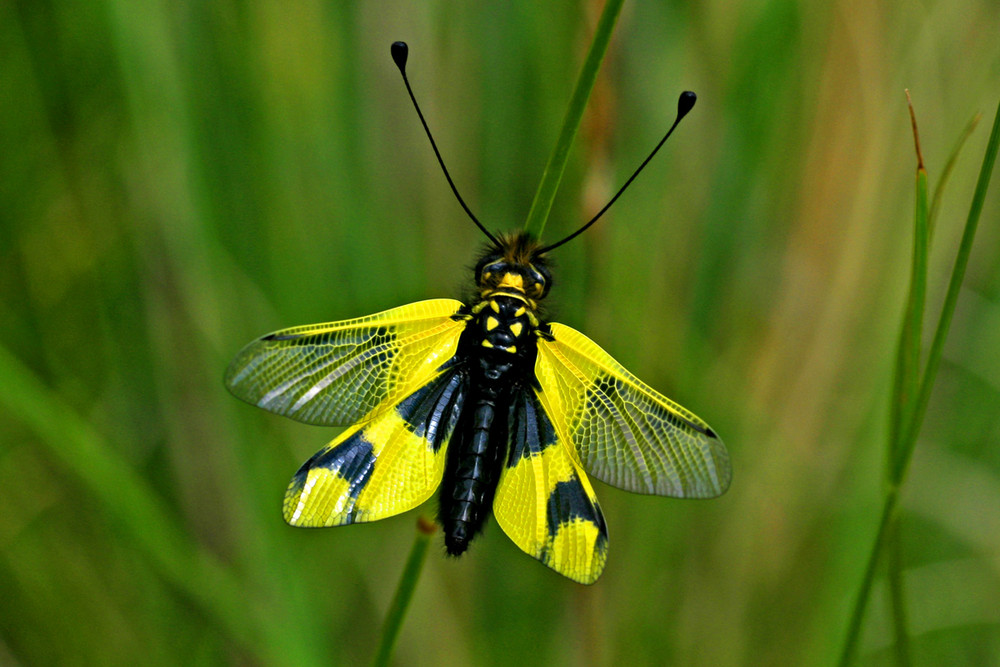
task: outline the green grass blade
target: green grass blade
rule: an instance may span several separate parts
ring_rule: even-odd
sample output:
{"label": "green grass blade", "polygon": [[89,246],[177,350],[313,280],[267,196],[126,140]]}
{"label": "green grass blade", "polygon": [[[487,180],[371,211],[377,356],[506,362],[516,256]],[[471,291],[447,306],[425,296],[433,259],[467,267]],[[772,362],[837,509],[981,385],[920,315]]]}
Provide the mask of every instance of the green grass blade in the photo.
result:
{"label": "green grass blade", "polygon": [[[919,369],[922,339],[922,323],[926,298],[928,246],[929,242],[927,173],[923,161],[916,118],[908,90],[907,99],[917,159],[914,220],[910,286],[897,353],[894,385],[890,411],[891,419],[887,450],[886,475],[890,474],[899,447],[902,424],[909,423],[919,382]],[[909,664],[908,635],[902,573],[904,563],[898,516],[890,519],[887,571],[890,590],[890,601],[897,664],[903,667]]]}
{"label": "green grass blade", "polygon": [[903,424],[909,421],[918,387],[920,358],[922,339],[922,323],[925,305],[927,280],[928,235],[928,201],[927,174],[923,162],[915,116],[910,104],[911,120],[918,162],[916,176],[916,190],[910,287],[898,346],[890,411],[891,416],[887,473],[891,475],[892,463],[896,458]]}
{"label": "green grass blade", "polygon": [[1000,143],[1000,104],[997,111],[973,198],[941,313],[910,418],[902,427],[895,458],[890,461],[890,485],[884,502],[880,523],[853,609],[839,664],[844,667],[852,663],[860,636],[861,624],[874,579],[874,573],[881,554],[888,540],[899,497],[899,489],[904,480],[928,403],[961,287]]}
{"label": "green grass blade", "polygon": [[224,632],[264,663],[282,664],[280,658],[269,651],[260,626],[250,612],[245,588],[216,557],[192,541],[173,518],[158,496],[95,430],[4,347],[0,346],[0,376],[4,389],[0,394],[0,409],[33,430],[49,457],[58,464],[103,506],[104,513],[163,578],[189,599]]}
{"label": "green grass blade", "polygon": [[933,234],[936,221],[939,212],[944,190],[962,149],[981,119],[981,114],[977,113],[966,126],[953,149],[942,171],[935,188],[928,216],[928,237],[933,240]]}
{"label": "green grass blade", "polygon": [[891,520],[888,547],[887,575],[889,588],[896,662],[901,667],[906,667],[911,664],[909,636],[905,589],[902,574],[905,567],[902,551],[900,518],[897,514]]}
{"label": "green grass blade", "polygon": [[965,226],[940,317],[935,332],[912,415],[903,435],[894,465],[892,481],[898,485],[903,481],[930,397],[943,352],[944,344],[948,334],[969,259],[1000,143],[1000,104],[997,111],[970,209]]}
{"label": "green grass blade", "polygon": [[592,90],[624,0],[608,0],[600,17],[593,40],[583,65],[567,110],[557,142],[545,168],[524,227],[525,231],[537,238],[541,237],[565,168],[571,147],[579,127],[583,113]]}
{"label": "green grass blade", "polygon": [[436,524],[432,521],[422,516],[418,518],[415,539],[406,563],[383,626],[378,652],[372,664],[377,667],[388,665],[404,618],[424,565],[431,538],[436,531]]}
{"label": "green grass blade", "polygon": [[881,519],[874,543],[869,555],[868,560],[849,623],[847,635],[843,647],[839,665],[843,667],[847,667],[852,663],[860,635],[863,620],[868,598],[873,584],[877,567],[882,550],[890,535],[898,496],[898,489],[890,488],[883,507]]}

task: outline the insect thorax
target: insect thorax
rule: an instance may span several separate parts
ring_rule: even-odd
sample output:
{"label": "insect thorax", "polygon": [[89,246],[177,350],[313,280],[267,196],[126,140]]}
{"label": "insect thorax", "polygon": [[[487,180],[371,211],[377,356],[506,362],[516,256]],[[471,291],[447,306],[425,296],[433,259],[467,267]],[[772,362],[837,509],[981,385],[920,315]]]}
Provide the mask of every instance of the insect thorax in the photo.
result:
{"label": "insect thorax", "polygon": [[487,386],[531,377],[536,351],[536,337],[541,323],[538,316],[538,301],[545,297],[551,286],[551,277],[544,258],[537,254],[538,245],[528,234],[521,233],[511,236],[501,236],[498,244],[490,248],[477,263],[475,270],[475,280],[478,292],[477,299],[468,311],[469,324],[464,336],[465,354],[479,362],[473,365],[473,372],[479,375],[479,381]]}

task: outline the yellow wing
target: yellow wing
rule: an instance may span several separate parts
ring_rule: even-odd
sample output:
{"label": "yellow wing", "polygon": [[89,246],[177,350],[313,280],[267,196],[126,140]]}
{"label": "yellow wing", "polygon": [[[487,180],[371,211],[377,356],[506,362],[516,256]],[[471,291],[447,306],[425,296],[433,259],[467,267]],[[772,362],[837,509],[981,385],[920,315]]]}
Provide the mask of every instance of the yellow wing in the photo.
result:
{"label": "yellow wing", "polygon": [[566,577],[585,584],[593,583],[600,575],[606,562],[608,541],[605,521],[587,476],[575,460],[568,435],[548,418],[534,394],[529,390],[516,392],[511,408],[508,458],[502,471],[493,504],[493,512],[500,527],[518,547]]}
{"label": "yellow wing", "polygon": [[351,424],[363,418],[369,419],[427,383],[439,373],[439,368],[454,355],[465,321],[452,319],[462,305],[456,300],[436,299],[413,303],[365,317],[337,322],[291,328],[272,333],[246,346],[231,363],[225,375],[225,384],[234,395],[247,402],[275,413],[311,424],[332,426]]}
{"label": "yellow wing", "polygon": [[565,434],[574,447],[584,468],[597,478],[611,485],[634,492],[677,497],[704,498],[722,495],[732,479],[729,458],[723,443],[705,422],[640,381],[586,336],[564,325],[552,323],[551,338],[539,337],[535,373],[540,386],[538,397],[558,433]]}
{"label": "yellow wing", "polygon": [[398,514],[418,506],[430,497],[441,482],[446,460],[447,444],[458,420],[468,388],[468,375],[452,369],[444,373],[370,421],[350,428],[305,463],[293,478],[286,492],[283,510],[284,518],[290,525],[304,527],[325,527],[377,520]]}

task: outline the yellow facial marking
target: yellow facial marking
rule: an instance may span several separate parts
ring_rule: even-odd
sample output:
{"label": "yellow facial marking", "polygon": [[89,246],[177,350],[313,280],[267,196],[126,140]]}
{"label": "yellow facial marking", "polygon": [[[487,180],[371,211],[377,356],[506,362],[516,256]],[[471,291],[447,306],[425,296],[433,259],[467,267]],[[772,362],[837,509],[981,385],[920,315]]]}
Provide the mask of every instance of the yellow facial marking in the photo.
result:
{"label": "yellow facial marking", "polygon": [[495,329],[499,325],[499,321],[495,318],[489,315],[486,322],[486,327],[487,331],[491,331]]}
{"label": "yellow facial marking", "polygon": [[515,322],[510,325],[510,330],[514,337],[520,337],[524,325],[520,322]]}
{"label": "yellow facial marking", "polygon": [[524,290],[523,279],[520,275],[513,273],[507,273],[503,275],[498,287],[503,288],[511,288],[523,292]]}

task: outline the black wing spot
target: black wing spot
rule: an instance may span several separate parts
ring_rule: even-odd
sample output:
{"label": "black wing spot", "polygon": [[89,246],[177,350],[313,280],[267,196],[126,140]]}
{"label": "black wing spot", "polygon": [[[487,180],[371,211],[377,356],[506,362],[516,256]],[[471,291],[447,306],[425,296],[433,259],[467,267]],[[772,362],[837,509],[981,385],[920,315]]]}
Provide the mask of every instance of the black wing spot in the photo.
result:
{"label": "black wing spot", "polygon": [[468,375],[459,371],[453,371],[439,377],[418,389],[400,403],[396,408],[397,414],[405,422],[407,429],[419,437],[426,438],[430,443],[435,453],[449,440],[461,413],[467,391]]}
{"label": "black wing spot", "polygon": [[578,518],[594,523],[598,527],[600,537],[597,544],[607,540],[607,529],[603,514],[599,508],[587,495],[576,476],[569,480],[557,483],[549,497],[547,504],[547,528],[550,536],[555,537],[561,525],[569,523]]}
{"label": "black wing spot", "polygon": [[544,449],[557,443],[557,437],[553,426],[537,398],[530,390],[522,388],[516,391],[510,407],[508,420],[509,426],[509,442],[507,468],[514,468],[522,457],[540,454]]}
{"label": "black wing spot", "polygon": [[312,334],[276,332],[262,337],[261,341],[297,341],[297,345],[319,345],[328,343],[333,339],[342,344],[350,344],[360,347],[371,345],[388,343],[395,339],[395,334],[389,327],[377,327],[369,329],[363,328],[355,330],[345,329],[335,333],[328,331]]}
{"label": "black wing spot", "polygon": [[292,340],[303,337],[299,334],[284,334],[272,333],[261,338],[262,341],[279,341]]}
{"label": "black wing spot", "polygon": [[[310,471],[317,468],[327,468],[349,483],[348,495],[354,502],[370,481],[376,461],[372,444],[363,437],[363,431],[359,431],[336,447],[322,450],[309,459],[295,474],[286,493],[286,497],[298,497],[304,488]],[[345,524],[353,523],[353,512],[346,512]]]}

